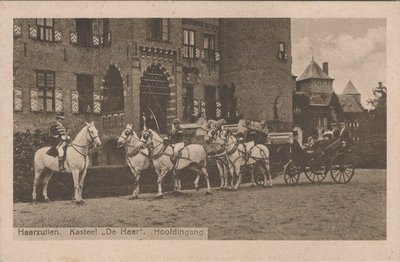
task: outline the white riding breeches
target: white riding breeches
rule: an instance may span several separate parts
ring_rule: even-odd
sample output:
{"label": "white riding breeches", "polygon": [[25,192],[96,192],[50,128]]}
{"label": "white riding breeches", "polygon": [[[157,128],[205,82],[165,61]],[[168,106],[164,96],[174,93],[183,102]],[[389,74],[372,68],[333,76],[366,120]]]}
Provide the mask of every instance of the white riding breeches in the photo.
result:
{"label": "white riding breeches", "polygon": [[57,147],[58,155],[59,157],[63,157],[64,155],[64,151],[63,147],[68,143],[65,141],[63,141],[59,143]]}

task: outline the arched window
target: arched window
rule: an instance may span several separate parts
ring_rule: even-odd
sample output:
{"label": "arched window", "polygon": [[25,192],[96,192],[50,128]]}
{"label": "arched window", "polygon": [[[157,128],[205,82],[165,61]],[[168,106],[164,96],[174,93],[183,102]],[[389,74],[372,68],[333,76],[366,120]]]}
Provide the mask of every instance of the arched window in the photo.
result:
{"label": "arched window", "polygon": [[106,74],[104,88],[104,100],[102,106],[102,111],[105,112],[124,111],[124,96],[123,81],[121,75],[119,71],[115,66],[111,65],[108,69]]}

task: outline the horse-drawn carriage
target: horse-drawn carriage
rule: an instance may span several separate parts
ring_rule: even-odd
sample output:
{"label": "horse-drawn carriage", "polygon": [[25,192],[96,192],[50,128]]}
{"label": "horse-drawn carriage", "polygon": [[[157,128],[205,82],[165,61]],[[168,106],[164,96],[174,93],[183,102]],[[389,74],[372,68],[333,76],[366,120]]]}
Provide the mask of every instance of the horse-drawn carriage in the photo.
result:
{"label": "horse-drawn carriage", "polygon": [[336,183],[343,184],[349,183],[354,174],[355,170],[352,158],[350,153],[352,147],[344,141],[338,139],[336,140],[332,140],[319,150],[305,150],[305,159],[296,156],[292,154],[289,161],[284,168],[284,179],[287,185],[296,185],[299,180],[300,174],[304,173],[309,181],[313,183],[320,183],[325,179],[328,173],[330,173],[332,178]]}

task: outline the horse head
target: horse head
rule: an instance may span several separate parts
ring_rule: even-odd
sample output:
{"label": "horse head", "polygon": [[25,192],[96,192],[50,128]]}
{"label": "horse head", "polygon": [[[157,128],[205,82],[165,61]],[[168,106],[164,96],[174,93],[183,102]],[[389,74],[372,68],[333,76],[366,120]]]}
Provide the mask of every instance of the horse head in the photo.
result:
{"label": "horse head", "polygon": [[232,141],[233,139],[234,141],[232,142],[236,142],[235,141],[235,140],[233,136],[233,132],[228,128],[223,130],[222,130],[219,135],[219,137],[221,141],[220,143],[222,144],[223,143],[227,144],[231,138]]}
{"label": "horse head", "polygon": [[94,123],[94,122],[89,123],[85,122],[86,123],[87,131],[86,136],[86,140],[87,140],[89,144],[93,144],[95,148],[96,147],[100,147],[101,145],[101,141],[98,135],[98,131],[95,126]]}
{"label": "horse head", "polygon": [[210,143],[214,142],[219,134],[219,132],[217,128],[211,128],[205,133],[204,138],[205,143]]}
{"label": "horse head", "polygon": [[119,148],[126,144],[130,139],[131,136],[134,135],[134,132],[132,128],[132,124],[127,124],[126,128],[124,129],[118,139],[117,143],[117,147]]}

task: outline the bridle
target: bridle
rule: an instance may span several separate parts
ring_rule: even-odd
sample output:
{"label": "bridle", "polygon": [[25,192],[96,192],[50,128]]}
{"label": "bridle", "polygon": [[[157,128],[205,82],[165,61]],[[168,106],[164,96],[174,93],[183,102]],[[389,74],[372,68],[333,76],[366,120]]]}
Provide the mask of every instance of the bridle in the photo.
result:
{"label": "bridle", "polygon": [[[140,144],[139,149],[143,149],[144,147],[144,142],[140,139],[133,136],[134,132],[131,128],[127,128],[119,137],[119,138],[123,138],[127,147],[134,147],[134,146],[127,144],[126,143],[126,142],[128,139],[129,138],[133,139],[139,142],[141,142],[141,146]],[[122,135],[124,134],[125,136]]]}
{"label": "bridle", "polygon": [[79,145],[72,143],[71,146],[73,148],[80,154],[86,158],[88,156],[88,152],[86,155],[84,154],[75,147],[86,148],[84,149],[91,147],[94,143],[95,139],[99,137],[97,135],[94,137],[93,137],[90,131],[90,127],[92,126],[87,126],[87,134],[88,132],[91,140],[88,143],[90,144],[86,145]]}

